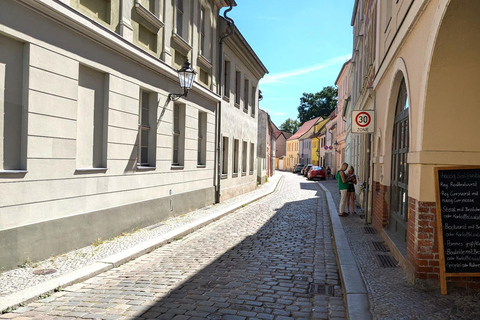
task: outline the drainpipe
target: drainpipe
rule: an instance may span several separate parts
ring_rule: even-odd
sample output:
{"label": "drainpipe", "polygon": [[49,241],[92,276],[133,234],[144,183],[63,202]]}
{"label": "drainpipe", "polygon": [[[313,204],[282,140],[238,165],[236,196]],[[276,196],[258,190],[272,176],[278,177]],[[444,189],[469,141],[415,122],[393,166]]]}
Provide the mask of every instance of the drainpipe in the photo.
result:
{"label": "drainpipe", "polygon": [[215,203],[220,203],[220,192],[221,170],[221,105],[223,97],[222,96],[222,81],[223,59],[223,43],[224,39],[232,35],[235,29],[234,21],[226,15],[233,9],[233,0],[230,0],[229,8],[225,10],[223,16],[227,22],[227,34],[221,37],[219,41],[219,60],[218,77],[217,81],[218,85],[218,92],[220,96],[220,100],[217,105],[217,126],[217,133],[216,137],[217,143],[217,169],[215,191]]}

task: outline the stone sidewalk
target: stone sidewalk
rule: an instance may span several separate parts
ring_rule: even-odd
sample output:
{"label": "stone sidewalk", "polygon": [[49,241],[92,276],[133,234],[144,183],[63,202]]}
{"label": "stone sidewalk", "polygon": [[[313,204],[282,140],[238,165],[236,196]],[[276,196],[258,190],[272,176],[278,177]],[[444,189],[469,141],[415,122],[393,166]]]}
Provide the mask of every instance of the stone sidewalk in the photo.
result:
{"label": "stone sidewalk", "polygon": [[[480,319],[480,293],[474,291],[470,292],[461,289],[449,288],[449,295],[440,295],[440,290],[433,292],[426,292],[415,288],[406,278],[401,268],[395,265],[388,267],[382,267],[378,260],[378,256],[389,256],[393,258],[388,251],[384,251],[382,238],[376,233],[368,233],[369,225],[364,224],[364,218],[357,208],[357,214],[339,219],[344,231],[342,235],[334,231],[335,242],[342,245],[347,240],[357,266],[360,272],[367,291],[371,314],[374,319],[413,319],[444,320],[448,319],[465,320]],[[333,205],[329,208],[332,216],[337,213],[340,198],[336,179],[318,182],[333,201]],[[348,273],[348,269],[339,266],[342,278],[347,278],[352,275]],[[349,309],[350,319],[362,319],[357,317]],[[345,298],[348,300],[348,293]]]}

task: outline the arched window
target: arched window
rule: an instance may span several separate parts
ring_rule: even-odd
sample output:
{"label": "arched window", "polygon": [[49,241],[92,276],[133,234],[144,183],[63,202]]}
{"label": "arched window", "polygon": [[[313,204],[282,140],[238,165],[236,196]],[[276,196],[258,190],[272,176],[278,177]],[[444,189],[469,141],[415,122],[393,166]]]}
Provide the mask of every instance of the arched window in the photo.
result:
{"label": "arched window", "polygon": [[396,104],[395,116],[393,129],[392,152],[391,185],[391,199],[390,206],[389,229],[397,234],[401,238],[406,242],[407,234],[408,206],[408,168],[407,157],[409,150],[409,113],[408,115],[409,105],[408,96],[405,81],[405,79],[402,79],[400,86]]}

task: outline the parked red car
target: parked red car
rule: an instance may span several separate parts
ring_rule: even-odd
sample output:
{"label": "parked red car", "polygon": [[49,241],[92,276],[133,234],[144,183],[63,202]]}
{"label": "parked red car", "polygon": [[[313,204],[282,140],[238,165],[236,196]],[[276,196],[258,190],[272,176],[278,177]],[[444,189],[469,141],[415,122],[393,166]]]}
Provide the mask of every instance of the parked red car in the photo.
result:
{"label": "parked red car", "polygon": [[308,177],[308,180],[318,179],[325,180],[326,178],[326,170],[323,168],[319,166],[313,166],[308,172],[307,179]]}

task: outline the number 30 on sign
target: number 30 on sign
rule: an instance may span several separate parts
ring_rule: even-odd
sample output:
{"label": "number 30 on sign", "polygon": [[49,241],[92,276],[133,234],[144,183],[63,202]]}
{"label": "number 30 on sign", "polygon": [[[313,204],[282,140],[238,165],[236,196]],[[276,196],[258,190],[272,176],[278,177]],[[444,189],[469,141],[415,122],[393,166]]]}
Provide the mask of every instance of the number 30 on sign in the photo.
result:
{"label": "number 30 on sign", "polygon": [[374,133],[375,129],[374,124],[374,111],[372,110],[352,110],[352,133]]}

